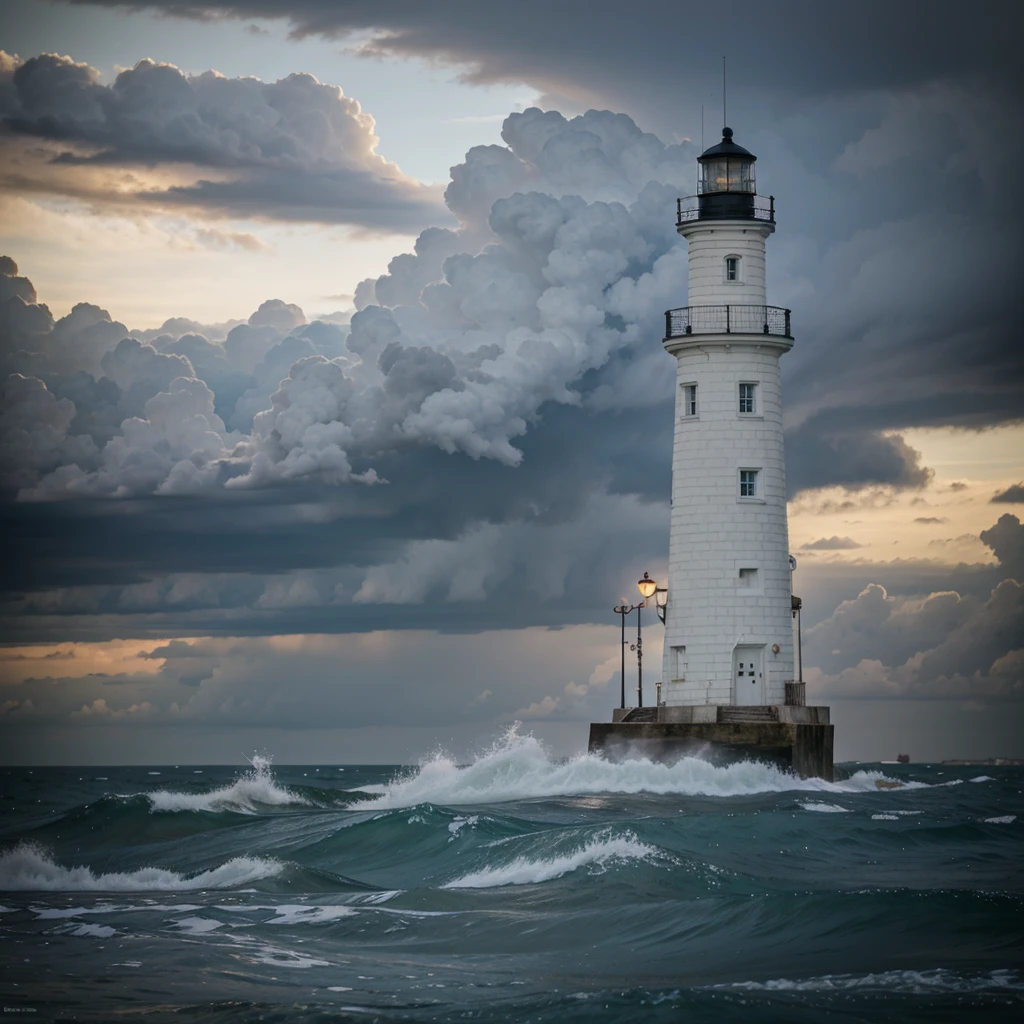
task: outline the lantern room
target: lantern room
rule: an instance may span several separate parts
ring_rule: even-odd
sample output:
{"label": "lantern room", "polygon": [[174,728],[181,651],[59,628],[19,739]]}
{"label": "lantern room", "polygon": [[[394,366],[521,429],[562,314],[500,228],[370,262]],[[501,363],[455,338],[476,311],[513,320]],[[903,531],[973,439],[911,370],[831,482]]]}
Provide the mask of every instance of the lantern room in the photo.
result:
{"label": "lantern room", "polygon": [[734,142],[732,129],[724,127],[721,142],[709,148],[698,158],[699,170],[697,189],[700,218],[754,218],[755,177],[754,170],[755,156]]}

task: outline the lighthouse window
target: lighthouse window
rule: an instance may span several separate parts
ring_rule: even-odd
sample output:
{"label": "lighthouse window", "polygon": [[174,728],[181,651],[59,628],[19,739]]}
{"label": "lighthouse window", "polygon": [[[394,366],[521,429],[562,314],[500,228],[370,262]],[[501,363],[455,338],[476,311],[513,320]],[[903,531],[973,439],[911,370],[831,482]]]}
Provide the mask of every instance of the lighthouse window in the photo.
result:
{"label": "lighthouse window", "polygon": [[747,589],[753,589],[758,587],[758,568],[739,568],[739,587]]}
{"label": "lighthouse window", "polygon": [[754,383],[739,383],[739,413],[744,414],[754,414],[756,411],[756,395],[757,385]]}
{"label": "lighthouse window", "polygon": [[683,415],[686,417],[697,417],[697,384],[689,384],[683,386]]}
{"label": "lighthouse window", "polygon": [[734,256],[730,256],[725,259],[726,271],[726,281],[738,281],[739,277],[739,258]]}
{"label": "lighthouse window", "polygon": [[759,471],[751,469],[740,470],[740,498],[754,498],[758,497],[758,483]]}

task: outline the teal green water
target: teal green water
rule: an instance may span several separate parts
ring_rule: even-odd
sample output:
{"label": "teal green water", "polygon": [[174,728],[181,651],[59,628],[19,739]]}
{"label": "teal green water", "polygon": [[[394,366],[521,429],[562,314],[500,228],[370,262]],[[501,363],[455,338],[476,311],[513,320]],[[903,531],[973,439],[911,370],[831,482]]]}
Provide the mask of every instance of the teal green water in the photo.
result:
{"label": "teal green water", "polygon": [[690,758],[669,767],[640,760],[611,764],[594,757],[552,762],[534,740],[512,733],[466,767],[440,757],[415,769],[345,766],[182,767],[1,769],[4,814],[0,823],[0,942],[4,1007],[33,1010],[31,1020],[264,1021],[916,1021],[1019,1020],[1024,1009],[1024,809],[1024,769],[844,764],[837,784],[800,780],[758,763],[718,766]]}

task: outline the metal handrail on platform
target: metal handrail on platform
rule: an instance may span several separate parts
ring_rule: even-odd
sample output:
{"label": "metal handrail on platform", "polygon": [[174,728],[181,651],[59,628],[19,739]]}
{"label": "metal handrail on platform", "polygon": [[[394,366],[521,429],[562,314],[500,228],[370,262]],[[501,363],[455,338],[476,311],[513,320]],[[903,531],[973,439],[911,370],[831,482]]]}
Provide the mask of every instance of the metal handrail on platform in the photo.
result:
{"label": "metal handrail on platform", "polygon": [[666,311],[666,339],[696,334],[730,334],[734,333],[759,334],[791,338],[791,310],[779,307],[739,304],[690,306]]}

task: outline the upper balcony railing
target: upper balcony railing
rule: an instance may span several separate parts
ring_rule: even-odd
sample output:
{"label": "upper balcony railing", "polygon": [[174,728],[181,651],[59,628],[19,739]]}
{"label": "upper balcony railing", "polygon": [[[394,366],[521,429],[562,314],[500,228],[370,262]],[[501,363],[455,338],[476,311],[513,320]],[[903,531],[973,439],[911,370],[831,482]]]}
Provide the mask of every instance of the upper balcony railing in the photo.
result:
{"label": "upper balcony railing", "polygon": [[791,338],[791,310],[772,306],[731,304],[690,306],[666,311],[666,338],[670,339],[695,334],[761,334],[787,338]]}
{"label": "upper balcony railing", "polygon": [[775,223],[774,196],[765,197],[736,190],[731,192],[709,193],[677,199],[677,225],[703,218],[718,219],[737,217],[741,219],[754,219]]}

